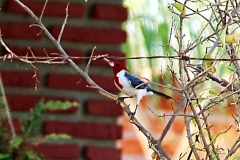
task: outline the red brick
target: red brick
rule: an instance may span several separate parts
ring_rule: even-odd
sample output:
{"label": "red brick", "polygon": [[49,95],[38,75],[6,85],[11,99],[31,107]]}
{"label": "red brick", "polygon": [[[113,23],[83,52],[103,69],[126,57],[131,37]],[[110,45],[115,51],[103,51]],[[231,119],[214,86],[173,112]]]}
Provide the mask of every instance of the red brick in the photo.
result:
{"label": "red brick", "polygon": [[123,110],[121,106],[115,102],[113,101],[97,100],[92,100],[87,102],[87,109],[86,107],[87,114],[97,115],[108,116],[121,116],[123,114]]}
{"label": "red brick", "polygon": [[41,97],[39,96],[20,95],[12,94],[7,94],[6,96],[8,101],[9,107],[10,105],[11,110],[16,111],[29,111],[30,108],[34,108],[39,101],[40,101]]}
{"label": "red brick", "polygon": [[30,27],[31,24],[25,23],[12,23],[8,22],[10,23],[0,23],[1,32],[3,36],[3,38],[8,38],[25,39],[41,39],[43,37],[42,34],[39,34],[41,29],[38,27],[34,26]]}
{"label": "red brick", "polygon": [[49,122],[45,122],[45,134],[58,133],[64,133],[70,135],[74,137],[88,138],[105,139],[120,139],[122,131],[121,126],[116,125],[112,124],[88,123],[90,122],[72,122],[54,121],[47,121]]}
{"label": "red brick", "polygon": [[[106,43],[113,44],[122,43],[126,42],[126,32],[120,29],[115,29],[95,28],[90,28],[70,27],[66,27],[64,30],[62,37],[62,40],[73,41],[89,43]],[[54,37],[57,38],[61,29],[61,27],[60,26],[56,26],[52,28],[51,32]]]}
{"label": "red brick", "polygon": [[[60,59],[58,60],[56,59],[51,61],[57,62],[56,61],[62,62],[61,61],[63,60],[61,56],[57,56],[62,54],[56,49],[49,48],[45,49],[41,48],[31,48],[31,51],[26,47],[10,46],[9,47],[16,55],[21,56],[33,57],[34,54],[35,57],[41,57],[40,61],[49,60],[47,59],[41,59],[44,57],[48,57],[46,56],[53,57],[60,57]],[[65,52],[71,57],[83,57],[84,55],[85,54],[81,51],[80,50],[66,49]],[[73,59],[74,62],[80,64],[78,63],[82,63],[85,61],[81,58],[77,59]],[[9,53],[6,50],[7,54]],[[32,51],[32,53],[30,52]],[[33,53],[33,55],[32,54]]]}
{"label": "red brick", "polygon": [[[67,2],[48,2],[46,7],[44,11],[44,16],[49,16],[64,17],[66,16],[66,12]],[[84,16],[85,12],[85,5],[82,3],[71,3],[69,4],[68,13],[70,17],[76,17],[80,18]],[[42,11],[45,1],[38,1],[24,0],[23,3],[31,9],[36,15],[40,15]],[[16,2],[12,0],[12,1],[8,3],[8,9],[7,7],[8,12],[21,14],[28,15],[29,15],[24,9],[19,6]]]}
{"label": "red brick", "polygon": [[[107,51],[103,51],[95,50],[93,55],[96,56],[100,55],[104,55],[108,54],[109,58],[108,57],[106,58],[109,59],[111,61],[118,61],[122,63],[123,64],[127,63],[126,62],[126,59],[118,59],[110,58],[111,57],[121,57],[125,58],[127,56],[124,53],[120,52],[116,52],[112,51],[112,52]],[[103,66],[108,66],[109,68],[109,64],[105,61],[102,59],[98,59],[91,62],[93,63],[90,64],[94,65]],[[89,52],[88,56],[90,56],[91,52]]]}
{"label": "red brick", "polygon": [[[90,91],[95,89],[88,87],[86,87],[90,85],[86,82],[87,81],[80,76],[81,75],[73,74],[63,74],[53,73],[49,75],[48,83],[48,87],[63,89],[78,90]],[[118,90],[115,86],[112,77],[98,76],[90,76],[90,78],[92,78],[94,82],[104,89],[110,92],[118,92]]]}
{"label": "red brick", "polygon": [[86,157],[87,160],[104,160],[102,159],[109,160],[120,160],[121,158],[121,151],[119,149],[103,147],[89,146],[87,146],[85,151]]}
{"label": "red brick", "polygon": [[61,145],[57,144],[51,144],[43,143],[36,146],[32,146],[33,150],[39,152],[41,152],[44,156],[46,158],[64,159],[79,159],[80,157],[80,149],[79,145],[75,144],[65,144]]}
{"label": "red brick", "polygon": [[[7,97],[8,103],[11,109],[11,110],[16,111],[28,111],[31,109],[29,108],[34,108],[39,102],[42,97],[40,96],[21,95],[17,94],[8,94],[6,95]],[[51,110],[47,110],[47,112],[56,113],[76,113],[78,109],[78,107],[73,106],[67,109],[61,109]],[[45,99],[43,100],[47,101],[51,100],[56,101],[58,101],[57,100],[62,102],[69,101],[73,102],[78,100],[68,98],[60,97],[51,97],[47,96],[43,98]],[[56,107],[58,107],[57,105]]]}
{"label": "red brick", "polygon": [[123,21],[127,20],[128,16],[128,14],[127,9],[122,6],[123,5],[106,4],[95,4],[93,8],[92,17],[96,19],[108,20],[112,20]]}
{"label": "red brick", "polygon": [[[4,85],[6,86],[10,86],[27,87],[33,87],[37,84],[35,76],[34,78],[35,73],[31,71],[1,71],[1,75],[3,82]],[[39,74],[37,74],[38,80],[39,78]]]}
{"label": "red brick", "polygon": [[[4,118],[1,118],[1,127],[0,125],[1,129],[6,129],[6,134],[10,134],[9,135],[11,134],[10,123],[9,125],[8,121],[6,117],[2,117]],[[12,123],[14,127],[14,130],[16,134],[20,134],[22,133],[20,123],[18,119],[14,118],[12,118]]]}
{"label": "red brick", "polygon": [[175,134],[179,134],[180,135],[184,132],[185,128],[185,123],[183,118],[181,117],[177,117],[174,122],[172,126],[172,128]]}
{"label": "red brick", "polygon": [[16,134],[21,134],[22,132],[19,120],[14,118],[12,119],[13,121],[13,123]]}

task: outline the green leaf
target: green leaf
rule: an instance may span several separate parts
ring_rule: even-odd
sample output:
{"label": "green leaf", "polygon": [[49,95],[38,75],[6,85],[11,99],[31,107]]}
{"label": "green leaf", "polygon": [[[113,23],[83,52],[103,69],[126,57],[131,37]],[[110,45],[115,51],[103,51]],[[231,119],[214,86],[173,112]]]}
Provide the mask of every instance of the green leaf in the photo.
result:
{"label": "green leaf", "polygon": [[29,160],[43,160],[44,159],[42,153],[31,151],[33,150],[26,150],[25,153],[26,159]]}
{"label": "green leaf", "polygon": [[4,154],[0,153],[0,160],[4,160],[9,159],[10,155],[8,154]]}
{"label": "green leaf", "polygon": [[[212,67],[209,71],[213,73],[217,72],[216,71],[216,70],[215,66],[211,66],[213,65],[213,61],[211,60],[203,60],[203,66],[205,70],[210,69],[208,68]],[[204,57],[204,59],[212,59],[211,55],[206,54]]]}
{"label": "green leaf", "polygon": [[196,119],[194,118],[193,117],[192,122],[194,125],[195,127],[197,124]]}
{"label": "green leaf", "polygon": [[22,143],[23,139],[21,137],[17,137],[13,139],[10,141],[10,147],[13,148],[18,148],[18,146]]}
{"label": "green leaf", "polygon": [[215,134],[211,134],[212,141],[213,140],[214,140],[213,142],[215,145],[216,141],[216,135]]}
{"label": "green leaf", "polygon": [[46,109],[44,102],[44,99],[41,99],[40,101],[34,109],[33,107],[30,111],[30,115],[29,116],[25,116],[22,120],[21,118],[21,122],[22,126],[21,124],[22,130],[24,135],[28,137],[28,136],[33,135],[37,133],[39,129],[41,124],[42,116],[43,113]]}
{"label": "green leaf", "polygon": [[71,136],[70,136],[66,134],[50,134],[46,136],[45,137],[45,138],[50,139],[56,140],[61,139],[71,139]]}
{"label": "green leaf", "polygon": [[215,89],[211,89],[210,88],[209,93],[214,95],[218,95],[218,91],[214,90]]}
{"label": "green leaf", "polygon": [[184,14],[186,14],[186,10],[183,5],[183,4],[176,2],[171,4],[173,5],[171,6],[173,6],[179,11]]}
{"label": "green leaf", "polygon": [[194,105],[198,104],[197,103],[197,100],[193,100],[190,102]]}
{"label": "green leaf", "polygon": [[213,160],[217,160],[217,158],[214,152],[212,151],[211,150],[211,155],[213,159]]}
{"label": "green leaf", "polygon": [[66,110],[64,109],[68,109],[72,107],[79,107],[80,105],[79,103],[75,101],[73,102],[67,101],[63,102],[59,101],[60,100],[54,101],[51,100],[46,103],[46,108],[52,110],[61,109]]}
{"label": "green leaf", "polygon": [[240,156],[238,156],[233,159],[235,160],[240,160]]}
{"label": "green leaf", "polygon": [[227,27],[226,25],[222,31],[221,35],[220,36],[220,41],[223,47],[225,48],[226,40],[226,31]]}

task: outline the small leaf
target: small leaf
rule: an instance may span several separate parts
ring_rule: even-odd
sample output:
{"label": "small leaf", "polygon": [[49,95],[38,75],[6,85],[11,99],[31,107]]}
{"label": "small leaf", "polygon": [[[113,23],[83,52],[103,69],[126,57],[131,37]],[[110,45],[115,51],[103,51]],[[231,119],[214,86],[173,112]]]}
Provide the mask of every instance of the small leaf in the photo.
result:
{"label": "small leaf", "polygon": [[203,60],[203,65],[205,70],[210,69],[208,68],[212,67],[209,71],[213,73],[217,72],[216,71],[216,70],[215,66],[211,66],[213,65],[213,61],[211,60],[207,60],[208,59],[212,59],[211,55],[206,54],[204,57],[204,59],[207,59],[205,60]]}
{"label": "small leaf", "polygon": [[227,25],[222,31],[221,35],[220,36],[220,41],[223,47],[225,47],[226,37],[226,33]]}
{"label": "small leaf", "polygon": [[196,146],[198,142],[197,143],[196,141],[192,143],[192,146]]}
{"label": "small leaf", "polygon": [[214,90],[215,89],[211,89],[210,88],[209,93],[214,95],[218,95],[218,91]]}
{"label": "small leaf", "polygon": [[22,143],[23,139],[21,137],[17,137],[13,139],[10,141],[10,147],[15,148],[16,148]]}
{"label": "small leaf", "polygon": [[233,34],[231,35],[226,35],[225,39],[226,43],[238,43],[240,39],[240,34]]}
{"label": "small leaf", "polygon": [[215,134],[211,134],[212,141],[213,140],[214,140],[213,142],[215,145],[216,141],[216,135]]}
{"label": "small leaf", "polygon": [[0,153],[0,160],[4,160],[9,159],[10,155],[8,154],[4,154]]}
{"label": "small leaf", "polygon": [[197,103],[197,100],[193,100],[190,102],[194,105],[198,104]]}
{"label": "small leaf", "polygon": [[70,136],[66,134],[50,134],[46,136],[46,138],[55,140],[62,139],[71,139],[71,136]]}
{"label": "small leaf", "polygon": [[197,124],[196,119],[194,118],[193,117],[192,122],[194,125],[195,127]]}
{"label": "small leaf", "polygon": [[240,156],[238,156],[233,159],[235,160],[240,160]]}
{"label": "small leaf", "polygon": [[176,2],[171,4],[173,5],[171,6],[173,6],[179,11],[185,15],[186,13],[186,9],[185,9],[183,4]]}
{"label": "small leaf", "polygon": [[73,102],[68,101],[62,102],[58,100],[56,101],[49,100],[51,101],[47,101],[46,105],[47,109],[52,110],[61,109],[65,110],[70,108],[73,107],[79,107],[80,105],[79,103],[75,101]]}
{"label": "small leaf", "polygon": [[213,160],[217,160],[217,158],[214,152],[212,151],[211,150],[211,155],[213,159]]}

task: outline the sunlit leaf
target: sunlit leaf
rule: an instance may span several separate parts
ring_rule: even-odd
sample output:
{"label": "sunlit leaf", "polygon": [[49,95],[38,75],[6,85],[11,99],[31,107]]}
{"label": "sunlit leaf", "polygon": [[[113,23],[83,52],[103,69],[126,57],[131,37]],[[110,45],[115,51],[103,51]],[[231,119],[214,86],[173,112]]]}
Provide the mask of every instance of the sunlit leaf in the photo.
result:
{"label": "sunlit leaf", "polygon": [[240,160],[240,156],[238,156],[233,159],[234,160]]}
{"label": "sunlit leaf", "polygon": [[233,34],[231,35],[226,35],[225,39],[226,43],[238,43],[240,39],[240,34]]}
{"label": "sunlit leaf", "polygon": [[215,145],[216,141],[216,135],[215,134],[211,134],[212,141],[213,140],[214,140],[213,142]]}
{"label": "sunlit leaf", "polygon": [[196,141],[192,143],[192,146],[195,146],[199,143]]}
{"label": "sunlit leaf", "polygon": [[226,33],[227,25],[223,30],[220,36],[220,41],[223,47],[225,47],[226,37]]}
{"label": "sunlit leaf", "polygon": [[210,88],[209,93],[214,95],[218,95],[218,91],[214,90],[215,89],[211,89]]}
{"label": "sunlit leaf", "polygon": [[190,102],[194,105],[198,104],[197,103],[197,100],[193,100]]}
{"label": "sunlit leaf", "polygon": [[62,139],[71,139],[71,136],[70,136],[66,134],[50,134],[44,137],[48,138],[46,139],[51,139],[55,140]]}
{"label": "sunlit leaf", "polygon": [[186,14],[186,9],[185,9],[183,4],[176,2],[171,4],[173,5],[171,6],[173,6],[179,11],[184,14]]}
{"label": "sunlit leaf", "polygon": [[[208,60],[203,60],[203,65],[205,70],[210,69],[208,68],[212,67],[209,71],[213,73],[217,72],[216,71],[216,70],[215,66],[212,66],[213,62],[214,61]],[[211,55],[206,54],[204,57],[204,59],[212,59]]]}
{"label": "sunlit leaf", "polygon": [[211,155],[213,159],[213,160],[217,160],[217,158],[214,152],[212,151],[211,150]]}
{"label": "sunlit leaf", "polygon": [[196,119],[194,117],[192,120],[193,125],[196,126],[197,124]]}
{"label": "sunlit leaf", "polygon": [[79,103],[75,101],[73,102],[68,101],[62,102],[58,100],[57,101],[49,100],[48,102],[47,100],[46,107],[46,108],[51,110],[60,109],[68,109],[72,107],[79,107],[80,105]]}

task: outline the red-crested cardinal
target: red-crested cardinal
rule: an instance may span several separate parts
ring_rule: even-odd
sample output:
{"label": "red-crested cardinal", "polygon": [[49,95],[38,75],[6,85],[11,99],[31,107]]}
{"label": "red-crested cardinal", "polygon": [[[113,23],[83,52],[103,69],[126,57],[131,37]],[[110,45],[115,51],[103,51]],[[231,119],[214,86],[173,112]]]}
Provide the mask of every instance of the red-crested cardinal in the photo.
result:
{"label": "red-crested cardinal", "polygon": [[[109,64],[112,68],[114,75],[114,81],[115,85],[118,89],[129,97],[136,97],[137,101],[136,102],[136,107],[133,113],[132,112],[132,116],[134,116],[141,100],[144,96],[149,95],[155,94],[163,97],[167,99],[169,99],[173,98],[165,94],[152,89],[149,84],[148,84],[144,82],[139,78],[129,73],[127,68],[122,64],[119,62],[109,62]],[[124,97],[122,98],[126,98],[128,97]]]}

